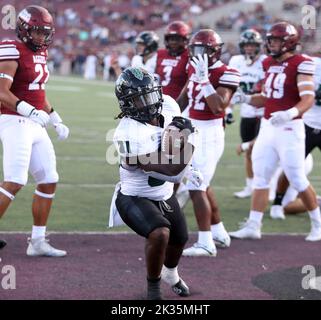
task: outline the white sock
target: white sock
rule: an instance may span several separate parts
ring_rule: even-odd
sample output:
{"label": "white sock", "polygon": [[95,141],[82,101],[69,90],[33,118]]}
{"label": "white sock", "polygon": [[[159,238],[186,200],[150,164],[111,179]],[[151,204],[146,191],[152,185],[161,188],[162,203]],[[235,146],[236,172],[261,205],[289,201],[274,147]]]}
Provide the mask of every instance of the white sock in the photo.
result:
{"label": "white sock", "polygon": [[249,219],[258,223],[259,224],[261,224],[263,217],[263,212],[255,211],[256,210],[251,210],[250,212]]}
{"label": "white sock", "polygon": [[215,247],[214,242],[212,238],[212,232],[210,231],[199,231],[198,234],[198,243],[199,243],[205,246],[210,248],[214,248]]}
{"label": "white sock", "polygon": [[246,186],[252,188],[252,186],[253,178],[246,178]]}
{"label": "white sock", "polygon": [[316,223],[315,222],[320,225],[321,225],[321,218],[320,211],[320,207],[317,207],[317,208],[311,211],[309,211],[309,215],[312,222],[312,223]]}
{"label": "white sock", "polygon": [[213,236],[224,233],[226,233],[225,227],[224,226],[222,222],[219,222],[219,223],[212,225],[211,224],[211,228],[212,236]]}
{"label": "white sock", "polygon": [[168,268],[164,265],[163,265],[161,273],[161,278],[168,284],[172,286],[178,283],[179,281],[178,268],[176,267],[172,268]]}
{"label": "white sock", "polygon": [[32,233],[31,238],[33,239],[41,237],[45,237],[46,230],[46,226],[33,226],[32,229]]}

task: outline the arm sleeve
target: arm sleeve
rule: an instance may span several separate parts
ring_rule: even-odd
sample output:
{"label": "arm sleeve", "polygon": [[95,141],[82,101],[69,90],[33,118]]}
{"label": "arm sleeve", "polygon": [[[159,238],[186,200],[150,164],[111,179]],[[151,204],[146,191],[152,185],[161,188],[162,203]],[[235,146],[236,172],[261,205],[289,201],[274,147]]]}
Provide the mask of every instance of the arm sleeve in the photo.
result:
{"label": "arm sleeve", "polygon": [[20,54],[15,44],[13,43],[6,43],[0,42],[0,61],[5,60],[17,60],[20,58]]}

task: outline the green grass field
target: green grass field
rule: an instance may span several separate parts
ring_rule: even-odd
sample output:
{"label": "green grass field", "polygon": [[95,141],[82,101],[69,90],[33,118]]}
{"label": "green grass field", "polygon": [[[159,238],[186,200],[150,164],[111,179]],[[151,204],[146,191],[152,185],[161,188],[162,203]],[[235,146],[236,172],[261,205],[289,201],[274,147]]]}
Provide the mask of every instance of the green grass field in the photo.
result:
{"label": "green grass field", "polygon": [[[106,151],[111,142],[106,142],[106,135],[109,130],[116,127],[117,122],[113,118],[119,112],[113,93],[113,84],[96,81],[89,81],[73,78],[53,77],[47,87],[48,96],[54,108],[59,112],[71,131],[69,139],[63,142],[57,141],[54,130],[49,130],[55,146],[58,162],[60,181],[49,223],[49,231],[102,231],[111,230],[106,228],[110,202],[115,184],[118,180],[118,164],[111,165],[106,162]],[[233,192],[240,190],[243,186],[244,180],[243,158],[236,155],[235,149],[239,141],[239,127],[236,123],[227,127],[225,152],[217,169],[213,184],[221,210],[224,222],[228,230],[235,229],[239,221],[247,217],[250,203],[249,199],[239,200],[233,197]],[[32,225],[31,206],[31,198],[35,187],[31,177],[29,183],[19,194],[0,223],[0,231],[29,231]],[[263,231],[280,233],[289,232],[307,232],[309,228],[309,220],[306,214],[288,217],[286,221],[273,221],[267,216],[264,221]],[[317,149],[314,153],[314,167],[310,180],[319,194],[321,191],[321,154]],[[191,202],[185,210],[190,230],[195,231],[196,227]],[[111,229],[114,231],[123,229]]]}

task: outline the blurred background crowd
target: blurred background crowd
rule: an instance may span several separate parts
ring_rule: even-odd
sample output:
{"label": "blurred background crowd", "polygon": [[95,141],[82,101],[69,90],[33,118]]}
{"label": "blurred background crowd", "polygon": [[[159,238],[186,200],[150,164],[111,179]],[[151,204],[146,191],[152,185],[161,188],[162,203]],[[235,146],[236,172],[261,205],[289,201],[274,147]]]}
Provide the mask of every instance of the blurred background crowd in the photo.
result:
{"label": "blurred background crowd", "polygon": [[[263,36],[265,32],[274,22],[279,21],[281,17],[288,16],[292,23],[296,24],[301,33],[302,45],[307,53],[319,55],[321,47],[316,38],[316,29],[304,30],[297,19],[301,12],[303,4],[313,5],[316,10],[317,20],[320,18],[321,0],[292,0],[276,1],[234,0],[195,0],[191,1],[177,0],[92,0],[85,1],[69,0],[33,0],[33,4],[38,4],[47,8],[54,15],[56,31],[54,43],[50,49],[50,60],[49,64],[51,72],[62,75],[82,75],[86,77],[86,64],[96,65],[97,72],[88,78],[103,78],[107,80],[113,80],[114,75],[111,66],[111,57],[117,57],[120,67],[124,68],[128,66],[135,52],[135,38],[142,30],[153,30],[162,35],[162,29],[170,22],[176,20],[182,20],[188,23],[194,32],[202,28],[213,28],[221,35],[225,43],[224,52],[222,59],[226,61],[238,51],[237,36],[244,30],[251,27],[261,32]],[[10,2],[18,12],[31,1],[20,0]],[[12,37],[13,31],[0,29],[0,38]],[[270,10],[271,3],[278,4],[281,10]],[[9,2],[0,0],[2,7]]]}

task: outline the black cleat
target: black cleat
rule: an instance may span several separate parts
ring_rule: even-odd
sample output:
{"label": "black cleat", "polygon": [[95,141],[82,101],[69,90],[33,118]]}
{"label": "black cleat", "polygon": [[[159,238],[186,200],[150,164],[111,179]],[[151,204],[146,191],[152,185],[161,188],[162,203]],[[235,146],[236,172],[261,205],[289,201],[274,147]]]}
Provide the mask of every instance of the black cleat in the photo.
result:
{"label": "black cleat", "polygon": [[0,239],[0,249],[4,248],[6,245],[7,244],[6,241]]}
{"label": "black cleat", "polygon": [[186,297],[190,295],[190,291],[189,288],[184,281],[180,278],[179,282],[178,282],[174,285],[172,287],[173,292],[182,297]]}
{"label": "black cleat", "polygon": [[160,278],[158,279],[152,279],[154,280],[147,279],[147,285],[148,283],[147,292],[147,300],[162,300],[162,297],[160,289]]}

